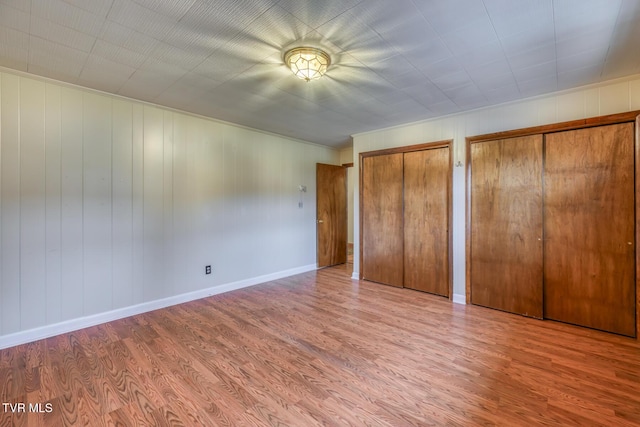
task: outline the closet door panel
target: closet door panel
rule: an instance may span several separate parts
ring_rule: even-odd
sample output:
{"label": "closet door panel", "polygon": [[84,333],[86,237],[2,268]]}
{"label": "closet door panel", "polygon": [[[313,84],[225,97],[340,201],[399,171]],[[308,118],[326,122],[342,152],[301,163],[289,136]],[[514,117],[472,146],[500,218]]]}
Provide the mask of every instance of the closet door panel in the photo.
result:
{"label": "closet door panel", "polygon": [[450,172],[449,147],[404,153],[404,286],[410,288],[449,297],[449,249],[448,229],[449,213],[448,209],[449,181]]}
{"label": "closet door panel", "polygon": [[363,255],[362,274],[364,279],[395,286],[403,287],[403,157],[401,153],[362,158],[362,186],[363,218],[362,233]]}
{"label": "closet door panel", "polygon": [[545,280],[545,318],[547,318],[635,337],[635,248],[634,127],[632,123],[619,124],[550,134],[546,135],[544,176],[545,182],[545,242],[544,246]]}
{"label": "closet door panel", "polygon": [[542,134],[522,137],[476,143],[471,145],[471,286],[471,303],[538,318],[543,317],[542,210]]}

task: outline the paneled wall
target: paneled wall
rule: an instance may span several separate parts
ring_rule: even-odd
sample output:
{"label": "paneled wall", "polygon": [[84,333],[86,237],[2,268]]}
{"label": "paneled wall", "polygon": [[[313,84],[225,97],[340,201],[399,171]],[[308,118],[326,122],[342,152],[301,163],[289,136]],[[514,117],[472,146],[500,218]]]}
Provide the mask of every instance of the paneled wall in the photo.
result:
{"label": "paneled wall", "polygon": [[[465,284],[465,137],[470,136],[617,113],[640,109],[640,75],[630,77],[590,86],[473,111],[362,134],[354,135],[354,166],[358,175],[358,161],[360,152],[452,139],[454,140],[454,163],[463,162],[463,166],[453,167],[453,262],[454,300],[464,303]],[[359,253],[359,228],[358,183],[355,179],[354,206],[355,254]],[[358,276],[360,268],[357,255],[354,259],[354,277]]]}
{"label": "paneled wall", "polygon": [[[43,80],[2,72],[0,76],[0,337],[14,333],[248,279],[315,265],[315,162],[339,163],[338,151],[128,100]],[[299,184],[308,186],[303,208],[298,208]],[[204,265],[212,265],[214,274],[204,275]]]}

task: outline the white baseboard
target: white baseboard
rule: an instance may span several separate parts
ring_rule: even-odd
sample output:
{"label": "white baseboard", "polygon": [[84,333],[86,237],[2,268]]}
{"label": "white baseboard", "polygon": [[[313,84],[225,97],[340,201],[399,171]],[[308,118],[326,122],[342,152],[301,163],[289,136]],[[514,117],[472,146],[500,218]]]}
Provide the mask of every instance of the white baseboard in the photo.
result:
{"label": "white baseboard", "polygon": [[453,294],[453,300],[452,298],[453,303],[461,304],[466,305],[466,296],[461,294]]}
{"label": "white baseboard", "polygon": [[352,275],[351,279],[354,280],[360,280],[359,273],[354,271],[352,274]]}
{"label": "white baseboard", "polygon": [[313,264],[292,269],[225,284],[213,287],[135,305],[106,312],[44,326],[28,330],[6,335],[0,337],[0,349],[7,348],[70,332],[108,322],[159,309],[235,290],[315,270],[317,265]]}

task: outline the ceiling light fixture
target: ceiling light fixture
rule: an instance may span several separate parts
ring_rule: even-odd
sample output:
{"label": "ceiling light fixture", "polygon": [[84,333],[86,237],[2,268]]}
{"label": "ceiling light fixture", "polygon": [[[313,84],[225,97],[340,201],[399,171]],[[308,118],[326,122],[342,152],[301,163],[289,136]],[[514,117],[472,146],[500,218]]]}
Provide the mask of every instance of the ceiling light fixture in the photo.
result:
{"label": "ceiling light fixture", "polygon": [[325,52],[319,49],[311,47],[297,47],[286,52],[284,59],[285,63],[298,78],[308,81],[314,80],[320,78],[327,70],[331,62],[329,55]]}

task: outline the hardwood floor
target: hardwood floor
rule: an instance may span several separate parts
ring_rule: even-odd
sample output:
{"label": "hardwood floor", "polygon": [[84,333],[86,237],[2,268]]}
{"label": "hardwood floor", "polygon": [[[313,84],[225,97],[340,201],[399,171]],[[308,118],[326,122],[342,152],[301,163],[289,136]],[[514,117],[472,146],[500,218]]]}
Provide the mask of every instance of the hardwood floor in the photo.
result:
{"label": "hardwood floor", "polygon": [[[496,425],[513,426],[554,425],[625,426],[640,425],[640,343],[633,339],[548,321],[535,320],[480,307],[453,304],[446,299],[419,292],[349,279],[348,266],[338,266],[164,309],[0,351],[0,426],[143,426],[245,425],[250,426],[341,426]],[[11,413],[9,403],[42,404],[38,413]]]}

